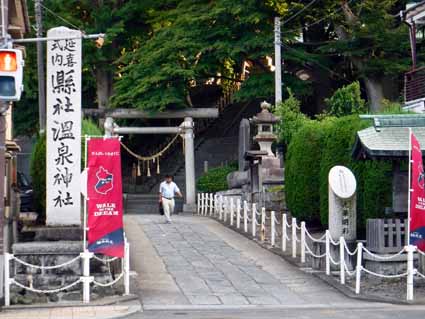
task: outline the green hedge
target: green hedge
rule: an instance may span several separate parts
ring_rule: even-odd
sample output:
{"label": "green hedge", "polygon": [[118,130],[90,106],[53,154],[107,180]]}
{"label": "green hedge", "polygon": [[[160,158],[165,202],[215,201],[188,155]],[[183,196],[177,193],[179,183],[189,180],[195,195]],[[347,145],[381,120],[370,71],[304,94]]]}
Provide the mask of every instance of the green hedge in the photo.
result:
{"label": "green hedge", "polygon": [[328,225],[328,175],[331,168],[336,165],[343,165],[352,170],[355,175],[358,184],[357,191],[357,210],[360,228],[364,227],[366,219],[383,216],[386,207],[391,205],[391,189],[392,185],[391,174],[391,163],[386,161],[357,161],[351,158],[351,153],[357,131],[369,126],[369,122],[360,120],[357,114],[338,118],[330,117],[325,118],[321,121],[313,121],[305,124],[294,136],[289,146],[286,156],[285,183],[285,191],[288,207],[293,215],[307,221],[315,221],[319,219],[323,225]]}
{"label": "green hedge", "polygon": [[319,191],[320,183],[319,179],[320,171],[320,163],[323,140],[323,126],[322,122],[316,121],[312,121],[305,124],[294,136],[290,144],[286,154],[285,179],[286,201],[293,215],[301,220],[316,221],[320,219],[320,213],[319,209],[320,195]]}
{"label": "green hedge", "polygon": [[197,180],[197,190],[200,192],[207,192],[211,193],[228,189],[227,178],[228,174],[237,170],[237,163],[231,163],[231,164],[221,167],[211,169]]}
{"label": "green hedge", "polygon": [[[45,217],[46,195],[46,138],[44,134],[38,137],[31,156],[30,169],[34,191],[35,210],[41,214],[41,218]],[[82,136],[88,135],[95,136],[103,135],[99,127],[91,120],[84,119],[82,123]],[[82,167],[84,167],[84,146],[86,140],[82,139]]]}

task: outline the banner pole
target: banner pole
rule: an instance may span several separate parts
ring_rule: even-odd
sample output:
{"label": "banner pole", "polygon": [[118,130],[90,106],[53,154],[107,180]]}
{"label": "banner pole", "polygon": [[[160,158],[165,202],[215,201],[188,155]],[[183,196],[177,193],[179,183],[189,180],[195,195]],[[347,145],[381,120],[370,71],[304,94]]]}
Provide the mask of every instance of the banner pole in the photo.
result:
{"label": "banner pole", "polygon": [[407,229],[407,240],[407,244],[409,247],[410,243],[410,231],[411,211],[411,171],[412,161],[411,157],[412,153],[412,145],[411,140],[412,130],[413,129],[409,128],[409,144],[408,151],[409,151],[408,160],[408,208]]}
{"label": "banner pole", "polygon": [[[87,249],[87,200],[88,192],[87,192],[84,197],[84,211],[83,224],[84,222],[83,229],[83,246],[85,252]],[[85,140],[84,159],[84,164],[85,168],[87,171],[87,176],[88,176],[87,157],[87,143],[90,138],[86,134],[85,136]]]}

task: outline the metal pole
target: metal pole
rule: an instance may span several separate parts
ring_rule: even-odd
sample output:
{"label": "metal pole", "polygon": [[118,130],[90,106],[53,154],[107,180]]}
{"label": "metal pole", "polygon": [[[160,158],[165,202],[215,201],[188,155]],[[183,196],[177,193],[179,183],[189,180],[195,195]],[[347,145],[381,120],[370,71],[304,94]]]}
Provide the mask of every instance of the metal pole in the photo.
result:
{"label": "metal pole", "polygon": [[4,284],[5,288],[4,292],[5,306],[10,306],[10,262],[9,262],[11,258],[9,253],[5,253],[4,256],[4,277],[5,275]]}
{"label": "metal pole", "polygon": [[281,24],[280,17],[275,17],[274,21],[275,25],[275,61],[275,103],[276,105],[282,102],[282,72],[281,68],[282,64],[281,53]]}
{"label": "metal pole", "polygon": [[[42,42],[37,42],[37,64],[38,86],[38,94],[39,116],[39,130],[40,134],[45,132],[46,126],[46,85],[45,80],[44,57],[44,48]],[[41,6],[42,0],[36,0],[34,4],[35,8],[36,30],[36,34],[37,38],[43,37],[42,13]]]}
{"label": "metal pole", "polygon": [[94,39],[106,37],[104,33],[100,33],[98,34],[94,34],[77,36],[65,37],[43,37],[31,38],[15,39],[11,39],[11,42],[16,43],[26,43],[43,42],[61,40],[83,39]]}
{"label": "metal pole", "polygon": [[408,170],[408,210],[407,229],[407,246],[411,245],[410,244],[410,231],[411,211],[411,190],[412,192],[411,185],[411,174],[412,158],[411,160],[412,146],[411,139],[412,133],[412,129],[408,127],[409,135],[409,152],[408,159],[409,157]]}
{"label": "metal pole", "polygon": [[[9,102],[0,102],[0,254],[1,258],[5,258],[4,252],[7,252],[7,247],[4,245],[7,240],[8,235],[5,231],[5,183],[5,176],[6,162],[5,158],[6,148],[5,142],[6,136],[6,119],[5,114],[9,106]],[[1,20],[2,30],[2,37],[1,41],[4,46],[7,46],[7,41],[8,37],[7,30],[9,24],[8,21],[8,7],[5,0],[1,0],[1,14],[2,22]],[[0,269],[1,286],[0,284],[0,297],[4,297],[4,292],[3,288],[4,282],[4,261],[0,262],[2,269]]]}
{"label": "metal pole", "polygon": [[[84,251],[87,251],[87,207],[88,195],[88,191],[87,191],[84,197],[84,207],[83,226],[83,247]],[[89,169],[87,165],[87,148],[88,150],[87,144],[90,139],[90,137],[86,135],[85,134],[85,138],[84,157],[84,164],[88,179],[88,171]]]}

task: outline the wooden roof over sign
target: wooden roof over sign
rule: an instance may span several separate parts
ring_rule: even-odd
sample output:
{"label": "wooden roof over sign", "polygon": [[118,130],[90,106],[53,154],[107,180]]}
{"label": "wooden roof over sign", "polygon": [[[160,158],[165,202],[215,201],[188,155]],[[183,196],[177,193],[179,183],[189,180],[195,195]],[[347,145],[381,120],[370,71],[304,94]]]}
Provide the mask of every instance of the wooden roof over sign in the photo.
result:
{"label": "wooden roof over sign", "polygon": [[373,119],[374,126],[362,130],[357,132],[356,140],[352,150],[352,156],[356,159],[405,159],[408,157],[409,141],[409,129],[410,127],[424,149],[425,149],[425,115],[421,114],[415,114],[413,115],[407,114],[405,115],[370,115],[361,117],[367,119]]}

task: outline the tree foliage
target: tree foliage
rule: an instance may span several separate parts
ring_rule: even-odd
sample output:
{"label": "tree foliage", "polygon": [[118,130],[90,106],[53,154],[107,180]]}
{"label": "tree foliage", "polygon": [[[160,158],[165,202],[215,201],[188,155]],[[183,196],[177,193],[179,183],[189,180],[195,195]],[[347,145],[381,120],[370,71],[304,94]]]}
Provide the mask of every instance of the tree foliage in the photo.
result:
{"label": "tree foliage", "polygon": [[231,163],[231,164],[221,167],[211,169],[206,173],[201,176],[197,181],[197,190],[201,192],[214,192],[226,190],[228,189],[227,179],[227,175],[237,170],[237,163]]}
{"label": "tree foliage", "polygon": [[337,116],[341,116],[353,114],[358,114],[366,112],[365,106],[365,102],[361,96],[360,85],[358,81],[356,81],[349,85],[343,87],[339,89],[335,92],[333,96],[325,101],[327,105],[328,112],[332,115]]}

